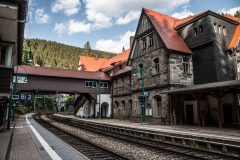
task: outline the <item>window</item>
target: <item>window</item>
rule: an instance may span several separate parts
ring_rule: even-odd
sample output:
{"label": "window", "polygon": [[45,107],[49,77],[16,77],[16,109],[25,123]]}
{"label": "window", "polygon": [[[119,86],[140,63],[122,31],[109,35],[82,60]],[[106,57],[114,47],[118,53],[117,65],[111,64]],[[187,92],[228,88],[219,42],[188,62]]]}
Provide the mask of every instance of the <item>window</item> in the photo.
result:
{"label": "window", "polygon": [[100,84],[100,88],[108,88],[108,83],[106,82],[101,82]]}
{"label": "window", "polygon": [[148,37],[148,47],[154,46],[153,45],[153,34],[150,34]]}
{"label": "window", "polygon": [[123,87],[124,85],[124,77],[121,78],[122,84]]}
{"label": "window", "polygon": [[89,81],[86,81],[85,83],[85,87],[90,87]]}
{"label": "window", "polygon": [[197,28],[194,28],[194,36],[196,37],[198,35]]}
{"label": "window", "polygon": [[[99,83],[95,81],[85,81],[85,87],[89,87],[96,88],[99,86]],[[108,82],[101,82],[100,84],[100,88],[108,88]]]}
{"label": "window", "polygon": [[226,28],[227,27],[223,26],[223,33],[226,37],[227,32],[226,34]]}
{"label": "window", "polygon": [[126,110],[126,107],[124,99],[123,101],[121,101],[123,108],[123,110]]}
{"label": "window", "polygon": [[147,45],[146,37],[145,37],[141,40],[142,42],[142,50],[146,49]]}
{"label": "window", "polygon": [[143,64],[139,64],[139,68],[138,77],[137,75],[138,79],[141,79],[142,78],[142,74],[141,76],[143,68]]}
{"label": "window", "polygon": [[214,32],[217,33],[218,31],[217,23],[214,23]]}
{"label": "window", "polygon": [[6,44],[1,45],[0,43],[0,67],[8,68],[12,68],[12,58],[13,46],[5,45]]}
{"label": "window", "polygon": [[96,83],[94,80],[93,85],[92,87],[96,88],[97,86],[97,81]]}
{"label": "window", "polygon": [[146,106],[145,112],[146,114],[146,116],[152,116],[152,109],[151,104],[148,103]]}
{"label": "window", "polygon": [[219,34],[222,34],[222,26],[220,25],[218,25],[218,30]]}
{"label": "window", "polygon": [[200,24],[199,29],[200,34],[203,34],[203,26],[201,25]]}
{"label": "window", "polygon": [[183,73],[190,73],[190,61],[188,57],[183,57],[183,62],[182,60],[183,66]]}
{"label": "window", "polygon": [[155,58],[154,60],[154,64],[155,74],[156,74],[160,73],[160,69],[159,58]]}
{"label": "window", "polygon": [[162,105],[161,96],[158,95],[154,97],[155,99],[157,109],[158,113],[158,117],[162,117]]}

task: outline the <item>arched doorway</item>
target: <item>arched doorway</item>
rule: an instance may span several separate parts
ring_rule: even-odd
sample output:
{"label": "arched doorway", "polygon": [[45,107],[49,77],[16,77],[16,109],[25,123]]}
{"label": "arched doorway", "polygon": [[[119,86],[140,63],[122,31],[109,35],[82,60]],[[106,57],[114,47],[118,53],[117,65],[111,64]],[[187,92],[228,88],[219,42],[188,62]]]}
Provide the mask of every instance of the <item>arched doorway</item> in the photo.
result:
{"label": "arched doorway", "polygon": [[107,117],[109,106],[110,105],[106,102],[105,102],[101,104],[101,117],[103,118]]}

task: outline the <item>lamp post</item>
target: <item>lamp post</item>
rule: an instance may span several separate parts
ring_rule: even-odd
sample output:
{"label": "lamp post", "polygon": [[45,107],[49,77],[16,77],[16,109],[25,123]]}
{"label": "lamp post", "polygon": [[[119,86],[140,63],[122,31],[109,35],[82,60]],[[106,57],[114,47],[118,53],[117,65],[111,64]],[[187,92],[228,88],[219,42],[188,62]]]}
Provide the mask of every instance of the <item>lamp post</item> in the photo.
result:
{"label": "lamp post", "polygon": [[145,96],[144,81],[144,59],[142,59],[140,66],[139,64],[140,68],[141,69],[134,69],[133,77],[134,76],[136,76],[136,74],[139,70],[140,71],[141,79],[141,87],[142,89],[140,98],[141,108],[141,119],[143,124],[145,121]]}

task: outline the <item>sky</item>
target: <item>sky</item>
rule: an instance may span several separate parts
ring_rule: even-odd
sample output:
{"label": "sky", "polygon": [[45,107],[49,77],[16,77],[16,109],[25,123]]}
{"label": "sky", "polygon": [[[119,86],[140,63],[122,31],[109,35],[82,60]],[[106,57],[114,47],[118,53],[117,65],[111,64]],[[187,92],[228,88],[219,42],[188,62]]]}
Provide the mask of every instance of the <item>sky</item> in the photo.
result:
{"label": "sky", "polygon": [[25,38],[36,38],[54,41],[74,46],[81,47],[88,41],[90,42],[92,49],[96,49],[111,52],[118,53],[122,52],[122,48],[128,49],[129,47],[130,36],[134,36],[142,8],[148,8],[178,18],[182,18],[208,10],[211,10],[218,13],[226,13],[233,14],[238,10],[240,10],[240,0],[29,0],[28,15],[25,30]]}

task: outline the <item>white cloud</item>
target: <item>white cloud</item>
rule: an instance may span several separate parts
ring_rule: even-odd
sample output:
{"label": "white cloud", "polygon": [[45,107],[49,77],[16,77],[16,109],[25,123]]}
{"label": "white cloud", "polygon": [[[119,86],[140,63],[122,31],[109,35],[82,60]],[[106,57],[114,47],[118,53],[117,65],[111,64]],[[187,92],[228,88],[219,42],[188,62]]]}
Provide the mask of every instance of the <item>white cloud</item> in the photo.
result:
{"label": "white cloud", "polygon": [[138,18],[139,18],[139,13],[143,7],[149,8],[162,12],[168,11],[180,6],[185,6],[189,4],[189,0],[152,0],[150,1],[144,0],[94,0],[84,0],[84,3],[86,3],[86,15],[89,22],[93,23],[93,28],[105,28],[109,27],[113,24],[126,24]]}
{"label": "white cloud", "polygon": [[53,31],[57,33],[60,38],[62,34],[67,33],[70,35],[74,34],[75,33],[89,33],[91,30],[91,24],[80,21],[74,20],[75,19],[70,19],[68,22],[56,23]]}
{"label": "white cloud", "polygon": [[130,11],[126,16],[117,18],[116,23],[119,24],[127,24],[133,20],[137,19],[137,17],[138,19],[140,15],[140,11]]}
{"label": "white cloud", "polygon": [[224,8],[218,11],[219,13],[223,13],[226,14],[227,13],[233,15],[237,12],[235,11],[240,11],[240,6],[232,8],[231,8],[227,10],[227,9]]}
{"label": "white cloud", "polygon": [[46,13],[45,13],[44,9],[37,9],[35,13],[35,19],[36,23],[40,24],[44,24],[49,22],[50,18],[50,16]]}
{"label": "white cloud", "polygon": [[91,24],[79,21],[77,21],[72,19],[69,21],[68,28],[68,32],[70,35],[74,33],[78,33],[82,32],[85,33],[89,33],[91,29]]}
{"label": "white cloud", "polygon": [[122,47],[125,47],[126,49],[130,47],[130,36],[134,36],[135,32],[128,31],[125,33],[117,39],[113,40],[115,39],[110,39],[104,40],[106,39],[101,39],[96,42],[96,49],[110,52],[120,53],[122,51]]}
{"label": "white cloud", "polygon": [[180,19],[185,18],[191,15],[194,15],[194,13],[189,10],[186,10],[185,8],[185,10],[181,12],[177,12],[172,15],[172,17],[174,17]]}
{"label": "white cloud", "polygon": [[54,4],[53,4],[51,8],[52,12],[56,13],[60,11],[63,11],[65,15],[70,16],[78,13],[81,7],[81,5],[80,0],[56,0]]}
{"label": "white cloud", "polygon": [[67,29],[67,28],[64,23],[56,23],[54,29],[54,30],[58,35],[60,38],[61,36]]}

